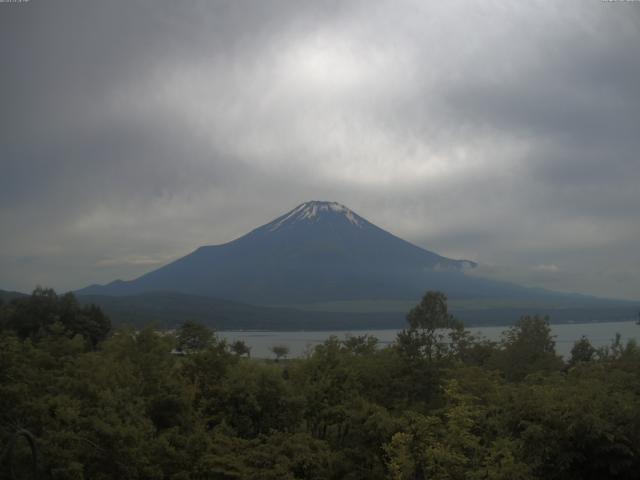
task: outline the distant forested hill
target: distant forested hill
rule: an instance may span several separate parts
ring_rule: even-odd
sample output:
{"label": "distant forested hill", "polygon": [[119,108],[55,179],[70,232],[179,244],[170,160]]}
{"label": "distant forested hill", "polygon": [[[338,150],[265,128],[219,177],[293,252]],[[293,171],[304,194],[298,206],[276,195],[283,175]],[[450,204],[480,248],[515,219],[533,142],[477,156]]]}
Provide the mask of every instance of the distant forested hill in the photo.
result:
{"label": "distant forested hill", "polygon": [[10,291],[0,290],[0,301],[7,302],[8,302],[16,298],[26,297],[28,295],[26,294],[14,291]]}
{"label": "distant forested hill", "polygon": [[387,312],[379,313],[307,311],[289,308],[274,308],[251,305],[208,297],[168,292],[152,292],[137,295],[123,296],[84,295],[78,296],[80,302],[86,304],[96,304],[109,316],[114,324],[126,324],[138,326],[154,323],[162,327],[173,328],[188,320],[197,321],[218,330],[251,329],[262,330],[320,330],[382,328],[401,328],[404,323],[404,312]]}
{"label": "distant forested hill", "polygon": [[[208,297],[172,292],[152,292],[127,296],[77,295],[78,302],[85,305],[96,304],[109,316],[114,325],[129,325],[140,327],[150,324],[163,328],[173,328],[189,320],[196,321],[218,330],[347,330],[393,328],[403,328],[408,307],[408,303],[355,302],[347,304],[318,304],[314,306],[297,305],[273,307],[266,307]],[[458,302],[452,302],[451,311],[468,326],[497,325],[511,325],[522,316],[536,314],[550,317],[552,323],[612,322],[636,319],[638,314],[638,305],[630,303],[624,304],[611,303],[592,306],[535,304],[523,306]],[[0,290],[0,302],[8,303],[13,300],[30,296],[19,292]]]}
{"label": "distant forested hill", "polygon": [[[252,329],[257,330],[331,330],[400,328],[404,326],[407,308],[378,306],[374,301],[370,306],[357,304],[352,307],[344,305],[336,307],[321,304],[315,309],[259,306],[207,297],[168,292],[154,292],[136,295],[120,296],[84,295],[78,296],[80,303],[98,305],[111,319],[114,324],[124,324],[143,326],[152,323],[164,328],[172,328],[188,320],[197,321],[218,330]],[[495,325],[511,325],[524,315],[534,315],[549,316],[554,323],[573,323],[629,320],[635,318],[638,308],[635,304],[619,305],[614,303],[604,306],[570,306],[532,305],[520,307],[510,306],[493,306],[461,304],[451,308],[452,312],[468,326]]]}

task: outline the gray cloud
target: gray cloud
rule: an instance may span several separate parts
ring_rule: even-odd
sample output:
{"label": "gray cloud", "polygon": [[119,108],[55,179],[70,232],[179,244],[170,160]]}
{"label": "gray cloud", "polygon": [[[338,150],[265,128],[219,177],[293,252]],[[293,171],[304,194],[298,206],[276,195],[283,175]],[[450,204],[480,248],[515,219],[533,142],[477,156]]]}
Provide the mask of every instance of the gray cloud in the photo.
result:
{"label": "gray cloud", "polygon": [[639,298],[640,179],[640,65],[636,60],[640,34],[640,5],[620,2],[375,2],[48,2],[33,0],[23,4],[0,4],[0,105],[0,223],[0,288],[30,289],[38,282],[63,290],[119,278],[131,278],[203,245],[228,241],[310,198],[341,201],[380,226],[438,253],[480,261],[482,274],[548,288],[630,298]]}

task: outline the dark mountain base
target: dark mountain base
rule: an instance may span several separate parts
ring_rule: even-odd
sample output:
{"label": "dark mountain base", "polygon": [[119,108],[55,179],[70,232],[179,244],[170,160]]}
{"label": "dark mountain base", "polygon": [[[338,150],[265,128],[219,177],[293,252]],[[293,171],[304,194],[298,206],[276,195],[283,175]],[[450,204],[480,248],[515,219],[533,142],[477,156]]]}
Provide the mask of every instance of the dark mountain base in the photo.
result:
{"label": "dark mountain base", "polygon": [[[258,306],[207,297],[165,292],[155,292],[144,294],[118,297],[95,295],[85,295],[77,297],[81,303],[93,303],[101,307],[115,325],[126,324],[138,327],[153,323],[162,328],[174,328],[188,320],[197,321],[218,330],[344,330],[406,328],[405,312],[339,312],[309,311],[290,308],[277,308]],[[549,316],[552,323],[578,323],[623,321],[635,319],[637,315],[637,306],[626,306],[613,305],[608,307],[591,306],[564,308],[523,307],[470,309],[451,309],[452,313],[468,326],[513,325],[523,315],[534,315]]]}
{"label": "dark mountain base", "polygon": [[111,319],[114,325],[126,324],[138,327],[153,323],[162,328],[175,328],[190,319],[218,330],[330,330],[404,328],[404,314],[396,313],[313,312],[292,309],[263,307],[205,297],[175,293],[150,293],[138,295],[118,297],[95,295],[86,295],[78,296],[79,301],[86,304],[91,303],[98,305]]}

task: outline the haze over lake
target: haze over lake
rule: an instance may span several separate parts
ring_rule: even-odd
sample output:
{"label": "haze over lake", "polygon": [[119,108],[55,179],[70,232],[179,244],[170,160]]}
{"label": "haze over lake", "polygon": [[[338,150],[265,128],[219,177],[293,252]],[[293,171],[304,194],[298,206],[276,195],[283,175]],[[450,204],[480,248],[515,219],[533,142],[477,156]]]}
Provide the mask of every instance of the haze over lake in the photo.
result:
{"label": "haze over lake", "polygon": [[[252,348],[251,355],[256,358],[274,358],[270,348],[275,345],[284,345],[290,348],[289,357],[297,357],[301,356],[334,335],[341,339],[348,335],[357,336],[368,335],[376,337],[382,346],[388,345],[394,341],[399,330],[391,329],[378,330],[328,331],[284,331],[280,332],[258,331],[224,331],[218,332],[219,336],[231,342],[238,340],[243,340]],[[575,341],[584,335],[588,338],[595,347],[610,345],[617,333],[621,335],[623,342],[633,339],[640,340],[640,326],[633,321],[621,322],[570,324],[563,324],[551,325],[552,334],[555,336],[556,352],[564,356],[568,356]],[[479,328],[469,328],[470,333],[481,335],[490,340],[499,340],[502,332],[508,327],[498,326]]]}

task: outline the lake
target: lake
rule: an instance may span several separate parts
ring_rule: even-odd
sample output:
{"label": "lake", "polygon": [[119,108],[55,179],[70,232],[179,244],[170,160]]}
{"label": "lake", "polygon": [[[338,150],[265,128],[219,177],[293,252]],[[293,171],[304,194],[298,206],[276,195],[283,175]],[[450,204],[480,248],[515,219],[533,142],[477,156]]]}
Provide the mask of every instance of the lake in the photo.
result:
{"label": "lake", "polygon": [[[333,334],[343,340],[346,335],[360,336],[366,334],[377,337],[382,345],[388,345],[394,341],[399,330],[395,329],[378,330],[324,331],[218,331],[218,335],[230,342],[238,340],[242,340],[251,347],[251,355],[255,358],[271,358],[275,356],[269,349],[275,345],[284,345],[290,348],[289,358],[301,356],[318,344],[322,343]],[[557,352],[564,356],[568,356],[575,341],[584,335],[597,347],[609,345],[615,337],[616,333],[620,333],[624,342],[631,339],[640,339],[640,326],[631,321],[621,322],[570,324],[552,324],[551,329],[555,339]],[[489,340],[498,340],[502,332],[508,328],[504,326],[469,328],[468,330],[474,334],[480,334]]]}

